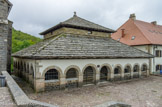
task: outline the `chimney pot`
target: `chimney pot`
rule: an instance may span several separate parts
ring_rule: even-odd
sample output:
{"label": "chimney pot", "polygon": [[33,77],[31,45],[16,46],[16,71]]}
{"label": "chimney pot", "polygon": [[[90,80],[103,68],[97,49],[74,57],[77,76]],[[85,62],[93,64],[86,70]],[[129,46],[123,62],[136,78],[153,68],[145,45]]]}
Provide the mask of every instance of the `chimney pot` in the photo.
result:
{"label": "chimney pot", "polygon": [[129,18],[135,20],[136,20],[136,16],[134,12],[132,15],[131,13]]}
{"label": "chimney pot", "polygon": [[157,21],[152,21],[154,22],[150,22],[152,23],[150,24],[157,25]]}

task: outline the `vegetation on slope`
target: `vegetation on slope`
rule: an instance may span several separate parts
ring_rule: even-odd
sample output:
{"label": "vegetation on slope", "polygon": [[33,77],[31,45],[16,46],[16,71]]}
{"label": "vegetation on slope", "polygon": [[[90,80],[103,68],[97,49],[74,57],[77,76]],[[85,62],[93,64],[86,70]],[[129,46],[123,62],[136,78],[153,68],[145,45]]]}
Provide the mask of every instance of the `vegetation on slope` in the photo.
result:
{"label": "vegetation on slope", "polygon": [[[12,53],[14,53],[30,46],[36,43],[41,41],[41,39],[37,37],[30,35],[26,33],[24,33],[20,31],[18,31],[13,28],[12,31]],[[11,69],[12,71],[13,69],[13,60],[12,58]]]}

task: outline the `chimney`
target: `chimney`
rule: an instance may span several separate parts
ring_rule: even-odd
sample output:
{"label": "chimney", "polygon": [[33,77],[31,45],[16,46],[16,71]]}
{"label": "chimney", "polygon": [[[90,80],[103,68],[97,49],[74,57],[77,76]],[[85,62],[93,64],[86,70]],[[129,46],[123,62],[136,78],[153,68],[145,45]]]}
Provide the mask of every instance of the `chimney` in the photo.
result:
{"label": "chimney", "polygon": [[124,37],[125,35],[125,31],[124,33],[125,29],[121,29],[122,31],[122,36],[120,37]]}
{"label": "chimney", "polygon": [[152,21],[154,22],[150,22],[152,23],[150,24],[157,25],[157,21]]}
{"label": "chimney", "polygon": [[134,13],[129,15],[131,16],[128,18],[135,20],[136,20],[136,15]]}

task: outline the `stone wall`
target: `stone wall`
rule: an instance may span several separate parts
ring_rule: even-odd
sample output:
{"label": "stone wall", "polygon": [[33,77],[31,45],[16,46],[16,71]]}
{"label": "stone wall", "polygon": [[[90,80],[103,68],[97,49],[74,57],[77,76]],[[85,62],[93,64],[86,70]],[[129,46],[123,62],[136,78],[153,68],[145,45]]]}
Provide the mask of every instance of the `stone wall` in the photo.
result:
{"label": "stone wall", "polygon": [[61,28],[52,32],[45,35],[44,34],[44,39],[46,39],[57,36],[58,35],[66,33],[71,34],[83,35],[92,36],[108,37],[110,37],[110,33],[99,32],[95,31],[91,31],[78,29],[71,28],[67,28],[63,27],[64,28]]}
{"label": "stone wall", "polygon": [[8,3],[4,0],[0,0],[0,71],[5,71],[3,70],[10,71],[11,61],[11,47],[12,41],[11,43],[12,39],[12,22],[7,19],[8,15]]}

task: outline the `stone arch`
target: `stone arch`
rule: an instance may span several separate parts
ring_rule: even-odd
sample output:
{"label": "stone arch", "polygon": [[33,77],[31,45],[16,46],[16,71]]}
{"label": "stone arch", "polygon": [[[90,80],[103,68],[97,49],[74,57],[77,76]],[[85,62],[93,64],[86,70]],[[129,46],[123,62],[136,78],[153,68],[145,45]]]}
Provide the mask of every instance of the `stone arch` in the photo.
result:
{"label": "stone arch", "polygon": [[71,65],[67,67],[64,72],[64,76],[66,77],[66,74],[68,70],[72,68],[76,69],[77,73],[77,77],[79,78],[79,76],[83,75],[79,67],[75,65]]}
{"label": "stone arch", "polygon": [[[122,74],[124,74],[124,71],[122,65],[118,64],[116,65],[115,66],[113,70],[114,76],[114,80],[117,81],[122,79]],[[120,73],[116,73],[115,69],[116,70],[120,71],[118,72]]]}
{"label": "stone arch", "polygon": [[85,65],[85,66],[82,71],[83,75],[83,84],[92,84],[96,83],[99,79],[98,80],[99,72],[96,65],[92,64],[89,64]]}
{"label": "stone arch", "polygon": [[149,68],[148,64],[144,63],[143,63],[141,67],[141,71],[143,68],[143,66],[146,66],[148,71],[149,69]]}
{"label": "stone arch", "polygon": [[131,79],[131,74],[133,74],[133,72],[132,65],[130,64],[126,64],[124,67],[124,79]]}
{"label": "stone arch", "polygon": [[82,71],[82,75],[83,74],[86,68],[90,66],[94,69],[96,74],[99,74],[99,72],[96,65],[94,64],[87,64],[83,67]]}
{"label": "stone arch", "polygon": [[140,67],[141,69],[140,64],[136,63],[135,63],[133,67],[133,78],[139,78],[140,74],[140,69],[141,71]]}
{"label": "stone arch", "polygon": [[118,67],[119,67],[121,71],[121,75],[122,74],[124,70],[121,64],[116,64],[114,67],[113,72],[117,66]]}
{"label": "stone arch", "polygon": [[109,80],[110,79],[113,72],[112,68],[110,64],[104,63],[106,64],[102,64],[99,70],[100,74],[100,82],[101,80],[101,71],[103,67],[106,67],[107,69],[107,80]]}
{"label": "stone arch", "polygon": [[51,66],[47,67],[44,71],[43,69],[42,78],[46,79],[45,78],[45,73],[51,69],[56,69],[58,71],[59,75],[60,78],[65,77],[61,69],[62,68],[60,68],[57,66]]}
{"label": "stone arch", "polygon": [[141,65],[141,76],[147,76],[148,70],[149,72],[148,64],[144,63]]}

